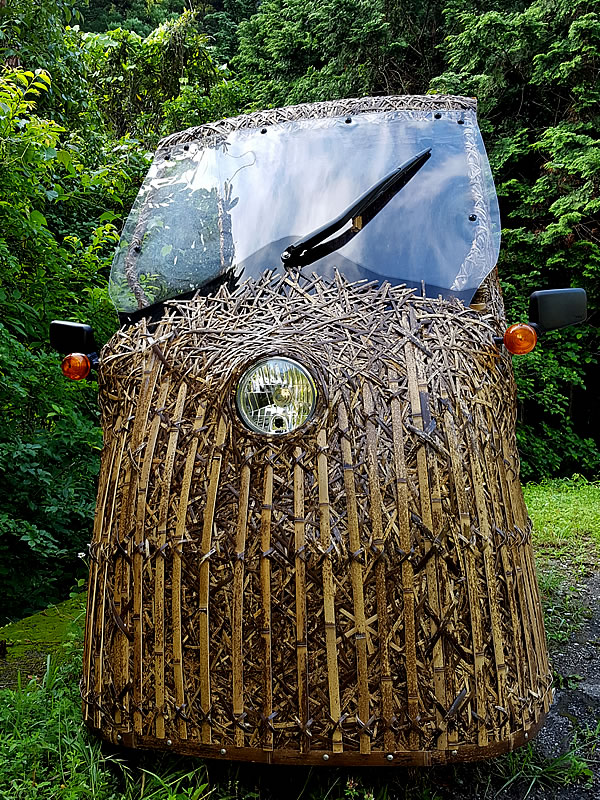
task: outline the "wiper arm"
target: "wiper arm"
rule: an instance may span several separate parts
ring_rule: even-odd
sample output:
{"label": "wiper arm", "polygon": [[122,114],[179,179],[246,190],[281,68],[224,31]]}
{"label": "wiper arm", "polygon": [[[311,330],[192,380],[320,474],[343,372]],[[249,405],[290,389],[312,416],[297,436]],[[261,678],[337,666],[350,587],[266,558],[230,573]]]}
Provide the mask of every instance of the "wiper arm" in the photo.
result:
{"label": "wiper arm", "polygon": [[[281,255],[282,261],[288,266],[305,266],[339,249],[348,242],[374,218],[423,166],[431,156],[431,148],[422,151],[383,177],[337,217],[330,222],[290,245]],[[329,241],[324,241],[338,231],[352,219],[352,226],[337,237]]]}

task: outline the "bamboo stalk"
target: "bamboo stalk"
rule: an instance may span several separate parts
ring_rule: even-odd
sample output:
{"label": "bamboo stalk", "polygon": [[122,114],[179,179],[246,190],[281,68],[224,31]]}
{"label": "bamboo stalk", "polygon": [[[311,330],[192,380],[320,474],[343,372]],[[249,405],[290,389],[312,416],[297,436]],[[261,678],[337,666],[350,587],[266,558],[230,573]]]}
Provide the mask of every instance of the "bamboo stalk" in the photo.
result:
{"label": "bamboo stalk", "polygon": [[327,430],[320,429],[317,434],[317,442],[319,449],[317,460],[318,464],[318,471],[320,534],[320,542],[323,553],[322,574],[324,613],[329,702],[329,713],[334,725],[332,736],[332,748],[334,753],[343,752],[343,739],[341,727],[341,709],[339,689],[339,676],[337,658],[335,611],[335,596],[332,567],[329,549],[331,545],[330,510],[328,479],[327,440]]}
{"label": "bamboo stalk", "polygon": [[244,731],[242,727],[244,710],[243,640],[244,624],[243,609],[244,579],[244,563],[245,555],[251,468],[250,463],[251,453],[248,449],[241,471],[239,506],[235,548],[235,556],[233,582],[232,646],[233,716],[237,723],[234,734],[234,742],[237,747],[244,747]]}
{"label": "bamboo stalk", "polygon": [[[520,610],[521,628],[525,645],[526,663],[528,670],[528,676],[524,683],[529,685],[523,687],[527,690],[522,697],[526,697],[527,691],[531,690],[535,691],[537,684],[537,666],[534,645],[532,635],[532,622],[529,612],[529,596],[525,585],[524,574],[524,567],[521,555],[521,543],[517,542],[512,549],[515,567],[515,581]],[[522,496],[520,488],[515,486],[516,474],[511,478],[507,478],[507,485],[515,527],[520,524],[520,532],[522,533],[525,520],[520,507]],[[530,715],[526,703],[523,707],[523,722],[526,729],[531,723]],[[503,440],[503,455],[506,462],[510,463],[506,440]]]}
{"label": "bamboo stalk", "polygon": [[[104,637],[104,615],[105,607],[104,598],[106,590],[106,574],[101,586],[103,598],[100,624],[102,633],[99,637],[95,635],[96,617],[96,597],[99,586],[98,578],[99,570],[99,560],[97,559],[91,563],[88,596],[86,606],[86,630],[83,659],[85,678],[85,697],[89,698],[93,673],[92,669],[93,647],[95,641],[100,638],[100,656],[104,653],[103,641]],[[111,486],[110,476],[114,474],[114,464],[118,446],[118,439],[113,439],[110,449],[110,455],[105,451],[101,466],[99,481],[98,497],[94,522],[93,542],[102,541],[106,548],[108,541],[108,533],[110,529],[101,525],[105,517],[109,494]],[[96,679],[94,689],[96,697],[96,703],[93,716],[89,705],[85,703],[83,709],[83,715],[86,720],[92,720],[97,728],[101,725],[100,711],[102,699],[102,663],[96,662]]]}
{"label": "bamboo stalk", "polygon": [[471,519],[466,498],[462,467],[458,445],[458,439],[453,414],[446,414],[446,428],[448,440],[448,447],[460,522],[469,608],[474,668],[474,689],[477,720],[477,742],[480,747],[488,744],[488,736],[485,724],[486,705],[484,672],[485,660],[483,628],[479,602],[477,578],[473,548],[476,543],[472,538],[471,529]]}
{"label": "bamboo stalk", "polygon": [[203,719],[201,730],[202,743],[208,744],[212,741],[210,720],[211,708],[210,647],[209,608],[210,568],[210,555],[217,493],[218,489],[222,459],[222,450],[227,430],[227,425],[225,419],[220,417],[210,467],[210,474],[202,534],[202,559],[199,575],[199,610],[200,614],[199,629],[200,655],[200,700]]}
{"label": "bamboo stalk", "polygon": [[471,452],[470,457],[475,501],[482,543],[483,557],[487,588],[493,648],[496,673],[498,701],[497,705],[504,707],[505,697],[506,669],[500,610],[496,590],[495,572],[492,557],[492,533],[484,493],[484,482],[480,463],[481,455],[473,426],[470,431]]}
{"label": "bamboo stalk", "polygon": [[[525,697],[525,679],[523,674],[524,662],[523,640],[520,634],[522,622],[517,606],[518,594],[514,561],[514,547],[508,547],[508,540],[506,546],[501,546],[500,550],[504,576],[506,583],[512,627],[512,643],[516,668],[516,675],[519,697]],[[510,507],[511,501],[504,457],[501,443],[496,436],[496,445],[498,453],[496,460],[500,482],[500,506],[504,511],[506,536],[513,535],[514,527],[514,522]],[[513,706],[517,721],[521,721],[524,727],[529,726],[529,718],[528,713],[523,717],[523,711]]]}
{"label": "bamboo stalk", "polygon": [[[306,598],[306,590],[305,549],[306,545],[304,512],[304,470],[301,463],[302,457],[302,450],[298,446],[294,451],[294,527],[295,561],[296,630],[296,648],[299,718],[305,731],[309,718],[308,638]],[[310,748],[310,737],[305,733],[300,740],[300,752],[308,752]]]}
{"label": "bamboo stalk", "polygon": [[[405,351],[409,399],[414,428],[422,432],[425,428],[424,415],[430,416],[427,384],[420,379],[415,354],[415,349],[413,343],[407,343]],[[419,489],[421,520],[424,526],[431,531],[434,537],[438,538],[440,531],[440,514],[436,514],[435,526],[432,508],[432,493],[429,481],[428,464],[428,454],[424,444],[420,444],[417,451],[417,470]],[[436,707],[436,721],[439,732],[437,743],[438,749],[445,749],[447,745],[447,736],[442,712],[447,706],[443,642],[441,637],[437,637],[433,649],[433,676],[434,690],[438,703]],[[437,554],[427,560],[426,569],[428,603],[439,620],[441,618],[441,607],[437,569]],[[425,554],[429,554],[433,542],[426,536],[423,542]],[[434,621],[430,620],[429,629],[432,641],[437,633],[437,627]],[[440,497],[439,485],[434,488],[433,494],[436,499]],[[415,320],[409,317],[412,329]],[[432,454],[431,459],[435,461],[436,456]]]}
{"label": "bamboo stalk", "polygon": [[[142,469],[136,468],[137,481],[133,481],[135,488],[131,487],[132,510],[135,507],[135,517],[132,562],[132,589],[133,601],[132,618],[133,640],[133,670],[132,677],[133,729],[136,734],[142,734],[143,718],[143,666],[144,662],[143,621],[143,597],[142,574],[145,557],[149,555],[147,541],[145,537],[146,498],[148,487],[148,481],[160,420],[156,415],[151,426],[147,444],[144,452]],[[142,410],[140,415],[136,414],[132,435],[133,453],[137,453],[142,443],[150,409],[152,396],[161,370],[161,363],[152,354],[148,359],[148,367],[140,395],[139,406]]]}
{"label": "bamboo stalk", "polygon": [[[168,440],[163,470],[161,495],[160,499],[157,542],[158,547],[156,556],[154,592],[154,665],[156,713],[155,722],[155,735],[159,738],[164,738],[165,734],[165,570],[164,553],[166,545],[169,504],[175,457],[178,441],[182,416],[187,393],[187,386],[184,382],[179,389],[176,402],[174,416]],[[157,428],[160,419],[158,411],[152,427],[144,464],[144,477],[147,482],[146,463],[151,469],[156,439],[154,432],[155,423]],[[159,408],[163,409],[171,383],[167,379],[160,388]],[[147,490],[147,483],[144,494],[144,503]]]}
{"label": "bamboo stalk", "polygon": [[263,684],[265,729],[263,738],[265,750],[269,751],[273,749],[274,739],[271,721],[273,710],[272,658],[271,593],[271,564],[270,560],[272,508],[273,496],[273,479],[272,452],[268,451],[266,455],[266,461],[264,473],[264,492],[261,516],[261,548],[260,571],[261,595],[262,604],[261,615],[262,622],[261,631],[263,642]]}
{"label": "bamboo stalk", "polygon": [[373,545],[376,561],[375,565],[377,608],[377,624],[380,658],[380,682],[381,704],[385,728],[384,733],[384,745],[387,750],[393,750],[395,746],[394,735],[390,727],[393,714],[393,703],[392,680],[390,669],[389,642],[389,628],[386,583],[385,542],[382,520],[382,503],[378,473],[377,430],[373,420],[375,410],[372,393],[369,386],[366,382],[363,386],[363,402],[366,419],[366,430],[369,497],[369,510],[372,526]]}
{"label": "bamboo stalk", "polygon": [[[346,498],[348,531],[351,560],[350,567],[354,608],[356,661],[357,667],[358,713],[361,721],[366,725],[370,717],[370,696],[368,683],[367,638],[363,583],[363,570],[360,559],[361,545],[352,454],[348,416],[344,402],[340,402],[338,409],[338,418],[344,475],[344,485]],[[371,741],[367,732],[361,732],[359,740],[360,752],[367,754],[371,752]]]}
{"label": "bamboo stalk", "polygon": [[417,722],[419,698],[416,648],[414,572],[412,563],[407,556],[411,551],[411,544],[408,491],[401,404],[398,395],[399,384],[397,370],[391,367],[388,372],[392,394],[391,407],[397,500],[398,520],[400,532],[400,545],[403,552],[402,573],[405,650],[407,689],[407,707],[410,726],[408,740],[410,749],[417,749],[419,745],[419,735],[417,729]]}
{"label": "bamboo stalk", "polygon": [[[173,645],[173,672],[176,708],[183,709],[185,704],[185,688],[183,662],[182,629],[182,553],[186,531],[186,524],[189,498],[198,447],[198,437],[204,423],[206,408],[205,402],[201,399],[198,403],[192,429],[192,436],[185,464],[177,515],[173,553],[171,610]],[[177,720],[178,736],[182,739],[187,739],[187,725],[184,716],[180,713]]]}

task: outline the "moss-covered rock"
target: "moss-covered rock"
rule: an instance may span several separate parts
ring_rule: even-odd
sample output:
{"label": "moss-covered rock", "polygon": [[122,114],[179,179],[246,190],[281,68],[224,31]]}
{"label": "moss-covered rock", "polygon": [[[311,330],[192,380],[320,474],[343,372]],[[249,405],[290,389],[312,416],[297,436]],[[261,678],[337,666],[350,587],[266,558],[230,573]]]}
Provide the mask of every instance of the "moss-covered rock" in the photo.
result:
{"label": "moss-covered rock", "polygon": [[[85,617],[86,593],[80,593],[63,602],[16,622],[0,628],[0,688],[16,686],[19,672],[26,680],[31,676],[43,674],[48,656],[60,653],[62,645],[71,638],[81,637]],[[6,652],[4,653],[3,641],[6,643]]]}

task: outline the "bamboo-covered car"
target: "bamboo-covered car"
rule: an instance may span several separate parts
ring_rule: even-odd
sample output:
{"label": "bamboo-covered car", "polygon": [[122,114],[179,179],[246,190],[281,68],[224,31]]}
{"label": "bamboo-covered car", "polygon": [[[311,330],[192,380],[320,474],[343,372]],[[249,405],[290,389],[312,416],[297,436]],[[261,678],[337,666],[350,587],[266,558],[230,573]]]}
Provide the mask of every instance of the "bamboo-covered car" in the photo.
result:
{"label": "bamboo-covered car", "polygon": [[[82,691],[86,723],[112,742],[132,747],[167,748],[204,757],[296,764],[425,765],[491,756],[515,748],[538,732],[553,697],[531,541],[531,528],[519,483],[519,460],[515,443],[515,383],[503,337],[504,315],[496,268],[501,228],[492,178],[476,120],[476,101],[453,96],[367,98],[336,101],[259,112],[181,132],[164,140],[125,226],[111,275],[110,291],[123,323],[97,359],[90,328],[53,322],[53,344],[66,355],[64,370],[78,378],[96,360],[104,437],[91,563]],[[534,344],[535,334],[585,318],[585,295],[578,289],[534,293],[531,325],[518,327],[504,339],[514,352]]]}

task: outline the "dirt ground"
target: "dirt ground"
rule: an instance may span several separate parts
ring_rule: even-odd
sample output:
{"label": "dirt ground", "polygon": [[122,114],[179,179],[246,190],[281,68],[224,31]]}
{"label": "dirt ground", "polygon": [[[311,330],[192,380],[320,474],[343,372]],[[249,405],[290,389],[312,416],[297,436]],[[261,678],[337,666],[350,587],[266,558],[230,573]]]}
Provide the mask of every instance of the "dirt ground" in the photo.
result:
{"label": "dirt ground", "polygon": [[[538,735],[535,746],[544,757],[552,758],[568,751],[573,739],[573,734],[586,728],[595,729],[600,722],[600,574],[595,574],[587,581],[584,602],[589,609],[590,615],[585,625],[571,637],[568,643],[554,647],[551,651],[552,667],[564,687],[557,688],[554,703],[550,711],[545,725]],[[533,798],[552,797],[558,800],[596,800],[600,799],[600,776],[596,773],[594,783],[590,788],[576,787],[566,787],[559,789],[553,794],[531,794]],[[597,766],[600,767],[600,755]]]}

